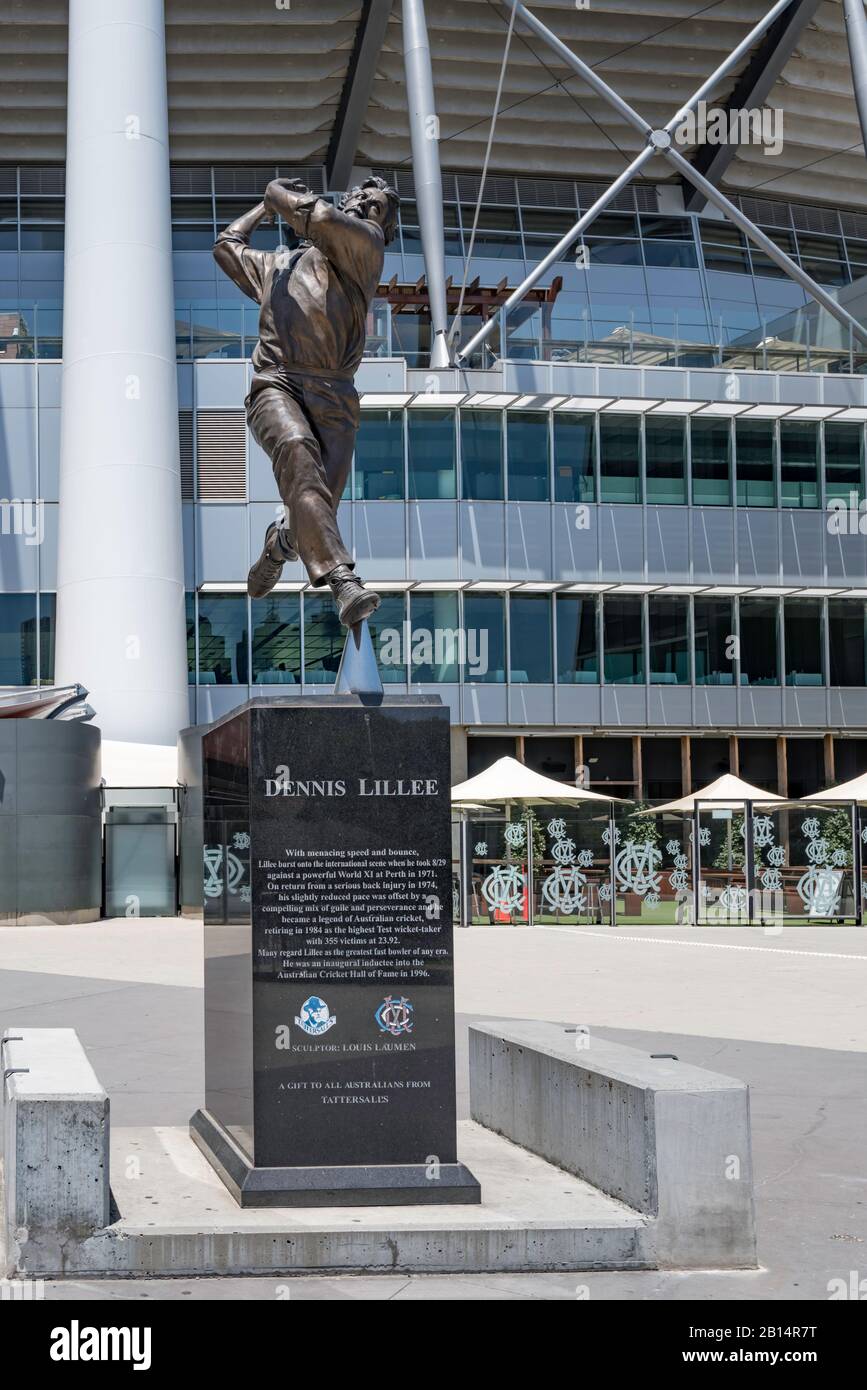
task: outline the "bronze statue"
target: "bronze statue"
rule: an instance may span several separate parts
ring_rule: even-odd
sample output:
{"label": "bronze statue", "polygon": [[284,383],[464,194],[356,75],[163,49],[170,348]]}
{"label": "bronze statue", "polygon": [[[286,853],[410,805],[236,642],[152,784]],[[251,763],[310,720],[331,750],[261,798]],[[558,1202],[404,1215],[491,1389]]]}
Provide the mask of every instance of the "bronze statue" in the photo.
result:
{"label": "bronze statue", "polygon": [[[248,424],[257,441],[271,459],[284,510],[284,522],[268,525],[262,554],[250,570],[247,585],[250,597],[262,597],[275,587],[285,563],[301,557],[313,586],[330,585],[342,624],[350,628],[372,614],[381,603],[378,595],[365,587],[340,536],[335,514],[349,473],[359,419],[359,400],[353,381],[364,350],[367,315],[382,274],[385,246],[396,234],[399,197],[383,180],[374,176],[349,192],[337,208],[295,180],[277,179],[268,184],[263,201],[222,231],[213,250],[219,266],[260,307],[259,340],[252,356],[254,372],[246,403]],[[295,250],[265,251],[249,247],[250,234],[260,223],[280,216],[302,241]]]}

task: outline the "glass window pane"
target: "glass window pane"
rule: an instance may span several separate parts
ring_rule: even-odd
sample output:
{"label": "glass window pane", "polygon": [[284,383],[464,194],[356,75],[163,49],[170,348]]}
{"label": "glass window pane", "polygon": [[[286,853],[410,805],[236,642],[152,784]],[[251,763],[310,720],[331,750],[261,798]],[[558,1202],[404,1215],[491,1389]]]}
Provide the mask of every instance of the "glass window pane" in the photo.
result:
{"label": "glass window pane", "polygon": [[573,211],[561,211],[541,209],[522,208],[521,213],[525,233],[550,233],[555,234],[552,241],[561,239],[576,223],[579,215],[577,209]]}
{"label": "glass window pane", "polygon": [[64,249],[64,228],[57,226],[44,226],[22,224],[21,228],[20,243],[22,250],[52,251],[60,251]]}
{"label": "glass window pane", "polygon": [[247,595],[223,594],[200,594],[198,602],[199,654],[199,670],[198,683],[223,685],[246,684],[248,679],[247,633]]}
{"label": "glass window pane", "polygon": [[606,596],[603,601],[604,643],[604,670],[606,683],[639,684],[644,682],[643,624],[642,620],[643,602],[639,597],[610,598]]}
{"label": "glass window pane", "polygon": [[176,224],[172,226],[172,251],[177,252],[186,251],[209,250],[213,247],[215,238],[213,224],[209,223],[199,225],[191,224],[180,225]]}
{"label": "glass window pane", "polygon": [[36,603],[36,594],[0,594],[0,685],[19,686],[28,686],[37,684]]}
{"label": "glass window pane", "polygon": [[601,501],[612,503],[641,503],[640,467],[640,418],[636,416],[603,414],[600,418],[600,449]]}
{"label": "glass window pane", "polygon": [[733,639],[734,632],[732,604],[730,599],[704,599],[697,597],[694,602],[695,679],[698,685],[734,685],[735,657],[736,645]]}
{"label": "glass window pane", "polygon": [[[519,225],[517,207],[501,205],[489,205],[481,204],[478,215],[478,227],[487,229],[504,231],[513,230],[518,231]],[[468,237],[476,215],[476,204],[461,204],[461,218]]]}
{"label": "glass window pane", "polygon": [[265,598],[253,600],[251,606],[252,640],[252,678],[254,683],[295,685],[301,683],[301,627],[300,594],[272,593]]}
{"label": "glass window pane", "polygon": [[456,495],[456,426],[454,409],[426,409],[408,411],[409,496],[413,499],[454,499]]}
{"label": "glass window pane", "polygon": [[658,216],[644,215],[640,217],[641,234],[646,239],[650,238],[666,240],[693,240],[692,223],[690,217]]}
{"label": "glass window pane", "polygon": [[[459,601],[457,592],[426,593],[422,591],[410,594],[411,651],[411,681],[421,683],[456,683],[459,679],[459,664],[461,657],[461,634],[459,626]],[[467,651],[468,660],[477,656],[477,651]]]}
{"label": "glass window pane", "polygon": [[646,266],[654,267],[695,268],[698,264],[696,251],[692,242],[678,241],[659,241],[647,240],[643,243]]}
{"label": "glass window pane", "polygon": [[513,683],[548,683],[552,681],[552,649],[551,600],[550,595],[511,595],[510,600],[510,678]]}
{"label": "glass window pane", "polygon": [[502,412],[495,410],[461,410],[461,440],[463,496],[466,500],[501,500],[503,496],[503,463]]}
{"label": "glass window pane", "polygon": [[731,506],[731,451],[730,422],[725,419],[690,419],[693,490],[693,504]]}
{"label": "glass window pane", "polygon": [[187,636],[188,684],[194,685],[196,681],[196,662],[195,639],[196,633],[195,594],[189,592],[185,593],[185,608]]}
{"label": "glass window pane", "polygon": [[687,503],[686,469],[685,419],[681,417],[647,416],[645,421],[646,477],[647,502],[651,503],[668,504],[683,504]]}
{"label": "glass window pane", "polygon": [[624,265],[639,266],[643,264],[640,241],[619,241],[603,239],[596,237],[584,237],[584,243],[586,250],[586,263],[591,266],[600,265]]}
{"label": "glass window pane", "polygon": [[726,223],[702,219],[699,224],[704,260],[707,270],[734,273],[749,273],[750,265],[745,240],[741,232],[736,228]]}
{"label": "glass window pane", "polygon": [[649,601],[649,627],[650,681],[654,684],[690,684],[690,669],[688,635],[688,602],[684,597],[652,597]]}
{"label": "glass window pane", "polygon": [[401,500],[404,496],[404,412],[400,410],[374,410],[361,412],[355,451],[354,494],[356,500]]}
{"label": "glass window pane", "polygon": [[779,611],[777,600],[741,599],[739,607],[741,684],[751,686],[780,685],[778,632],[779,628]]}
{"label": "glass window pane", "polygon": [[406,607],[406,595],[402,593],[386,593],[382,597],[379,609],[368,620],[379,672],[382,683],[406,683],[405,623]]}
{"label": "glass window pane", "polygon": [[40,685],[52,685],[54,681],[56,618],[56,594],[42,591],[39,598],[40,616]]}
{"label": "glass window pane", "polygon": [[[401,202],[400,214],[401,224],[418,228],[419,222],[418,208],[415,201],[404,198]],[[444,203],[443,208],[443,217],[445,228],[451,228],[459,227],[457,205],[452,203]]]}
{"label": "glass window pane", "polygon": [[780,442],[781,462],[781,504],[788,507],[815,508],[819,506],[819,437],[818,424],[810,422],[788,422],[784,420],[781,424]]}
{"label": "glass window pane", "polygon": [[774,475],[775,427],[773,420],[736,420],[735,424],[736,440],[737,501],[739,506],[754,507],[773,507],[777,501]]}
{"label": "glass window pane", "polygon": [[243,354],[243,308],[229,305],[213,306],[194,304],[192,308],[193,355],[198,358],[239,359]]}
{"label": "glass window pane", "polygon": [[[180,222],[213,222],[213,210],[210,197],[172,197],[171,202],[171,215],[173,223]],[[238,205],[236,212],[226,212],[224,204],[218,202],[218,215],[222,218],[221,227],[250,210],[250,206]]]}
{"label": "glass window pane", "polygon": [[304,618],[304,679],[307,684],[334,686],[346,636],[345,630],[340,624],[331,593],[304,594],[303,614]]}
{"label": "glass window pane", "polygon": [[565,595],[556,598],[557,654],[558,682],[566,684],[599,684],[599,667],[596,620],[596,599],[591,597]]}
{"label": "glass window pane", "polygon": [[503,596],[499,594],[464,593],[464,627],[466,646],[464,669],[464,680],[491,683],[501,683],[505,681],[505,613]]}
{"label": "glass window pane", "polygon": [[561,412],[554,415],[554,464],[555,500],[561,502],[590,503],[595,501],[595,416]]}
{"label": "glass window pane", "polygon": [[825,475],[826,501],[840,499],[849,506],[853,492],[857,503],[864,499],[863,469],[863,425],[829,421],[825,425]]}
{"label": "glass window pane", "polygon": [[824,684],[822,652],[822,605],[819,599],[791,599],[784,602],[784,639],[786,666],[786,684],[793,686],[820,686]]}
{"label": "glass window pane", "polygon": [[838,687],[863,687],[867,682],[867,673],[865,669],[865,656],[867,652],[865,645],[865,605],[857,600],[830,599],[828,603],[830,671],[830,685]]}
{"label": "glass window pane", "polygon": [[508,485],[510,501],[549,501],[549,452],[548,415],[544,413],[509,411],[507,417]]}

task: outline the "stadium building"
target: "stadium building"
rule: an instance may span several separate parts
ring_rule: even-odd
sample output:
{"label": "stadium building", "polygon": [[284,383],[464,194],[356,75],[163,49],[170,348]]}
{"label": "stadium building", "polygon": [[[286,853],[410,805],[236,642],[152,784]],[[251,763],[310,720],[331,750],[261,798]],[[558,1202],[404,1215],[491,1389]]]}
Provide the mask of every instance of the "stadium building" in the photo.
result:
{"label": "stadium building", "polygon": [[[291,176],[333,199],[371,171],[385,176],[402,195],[400,237],[390,245],[358,381],[363,421],[339,522],[365,579],[384,595],[372,629],[383,681],[395,690],[439,693],[452,711],[455,782],[509,753],[545,774],[631,799],[670,800],[728,771],[791,798],[867,771],[867,521],[865,511],[867,180],[844,14],[840,0],[789,0],[748,0],[716,3],[532,0],[535,27],[507,0],[210,0],[45,0],[37,6],[0,0],[0,43],[6,58],[0,105],[0,686],[85,685],[102,734],[105,836],[145,822],[159,827],[152,882],[173,858],[177,733],[254,698],[330,688],[344,641],[329,598],[311,590],[297,564],[268,599],[249,601],[244,581],[278,501],[269,463],[246,429],[244,409],[258,310],[217,268],[211,252],[218,231],[258,200],[272,177]],[[736,60],[672,129],[681,108],[733,54]],[[730,202],[735,219],[683,172],[684,162]],[[292,244],[286,228],[260,227],[254,245]],[[569,230],[601,199],[605,205],[567,245]],[[151,911],[173,908],[155,887]],[[123,912],[123,882],[106,904]]]}

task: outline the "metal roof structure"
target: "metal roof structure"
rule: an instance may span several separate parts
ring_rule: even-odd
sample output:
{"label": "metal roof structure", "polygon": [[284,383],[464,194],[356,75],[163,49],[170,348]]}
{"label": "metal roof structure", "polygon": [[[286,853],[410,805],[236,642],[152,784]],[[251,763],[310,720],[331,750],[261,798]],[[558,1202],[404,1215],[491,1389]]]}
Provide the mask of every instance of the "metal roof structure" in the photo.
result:
{"label": "metal roof structure", "polygon": [[[283,7],[270,0],[165,1],[172,156],[174,162],[225,162],[276,161],[292,165],[325,164],[345,182],[351,164],[409,169],[410,141],[402,47],[401,5],[395,0],[326,0]],[[713,97],[743,107],[768,102],[784,112],[785,147],[773,158],[751,143],[693,154],[707,175],[732,192],[867,208],[867,187],[841,0],[798,0]],[[595,0],[583,9],[570,0],[533,0],[532,11],[656,126],[667,119],[770,7],[767,0],[653,0],[636,7],[630,0]],[[612,179],[641,148],[640,137],[519,24],[511,44],[491,165],[492,172]],[[498,0],[425,0],[441,133],[442,167],[477,172],[483,160],[509,21],[509,8]],[[0,0],[0,42],[7,60],[0,86],[0,148],[6,161],[62,161],[65,143],[67,0]],[[679,183],[668,167],[656,159],[645,172],[649,181]]]}

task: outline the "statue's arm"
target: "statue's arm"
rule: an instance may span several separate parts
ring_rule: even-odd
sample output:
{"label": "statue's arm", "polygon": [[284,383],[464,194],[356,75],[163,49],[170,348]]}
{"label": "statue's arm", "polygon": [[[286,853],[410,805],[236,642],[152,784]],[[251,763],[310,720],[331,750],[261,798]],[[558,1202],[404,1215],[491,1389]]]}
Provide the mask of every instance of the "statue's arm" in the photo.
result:
{"label": "statue's arm", "polygon": [[299,237],[308,240],[332,261],[367,290],[378,283],[384,257],[384,240],[380,229],[369,222],[348,216],[325,199],[303,187],[298,181],[277,179],[268,184],[265,194],[265,208],[288,223]]}
{"label": "statue's arm", "polygon": [[214,257],[220,267],[238,286],[242,291],[257,303],[261,301],[269,254],[249,247],[249,237],[261,222],[272,216],[264,201],[260,203],[237,219],[220,233],[213,250]]}

